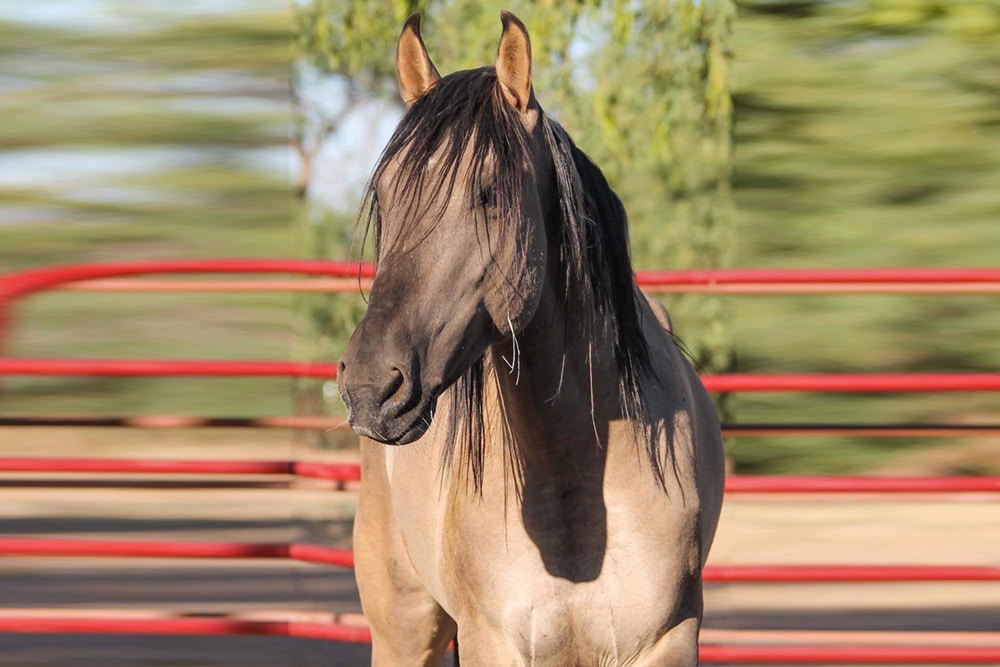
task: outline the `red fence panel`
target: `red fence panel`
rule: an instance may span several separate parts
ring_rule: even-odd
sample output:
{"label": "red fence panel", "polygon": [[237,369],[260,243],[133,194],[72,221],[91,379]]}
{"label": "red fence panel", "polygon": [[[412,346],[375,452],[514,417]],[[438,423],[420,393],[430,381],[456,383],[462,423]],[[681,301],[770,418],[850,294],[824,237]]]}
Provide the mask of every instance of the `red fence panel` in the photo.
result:
{"label": "red fence panel", "polygon": [[[161,261],[43,268],[0,276],[0,347],[13,303],[20,299],[48,289],[175,291],[216,289],[225,290],[355,291],[369,287],[375,268],[357,263],[267,259]],[[636,279],[648,291],[744,294],[843,293],[1000,294],[1000,268],[962,269],[748,270],[643,272]],[[0,538],[0,556],[286,559],[352,568],[352,552],[309,544],[71,540],[53,538]],[[284,635],[361,642],[371,640],[367,628],[334,623],[238,618],[96,618],[22,615],[0,612],[0,631],[14,632]],[[703,661],[743,664],[816,663],[924,664],[1000,662],[1000,646],[704,645],[702,646]],[[926,374],[738,374],[705,376],[706,384],[712,392],[866,392],[1000,391],[1000,373]],[[0,458],[0,472],[137,474],[298,476],[337,481],[360,481],[359,466],[349,463],[269,461],[174,461]],[[0,375],[296,376],[335,379],[336,365],[265,361],[18,359],[0,357]],[[989,566],[811,565],[755,566],[712,566],[705,570],[705,581],[724,583],[926,581],[1000,581],[1000,568]],[[1000,493],[999,477],[753,477],[734,475],[727,480],[728,493]],[[907,436],[985,434],[1000,433],[1000,425],[762,425],[727,425],[729,435],[827,434]],[[205,426],[258,426],[314,428],[342,428],[344,420],[293,417],[219,418],[138,416],[105,418],[49,418],[49,424],[156,427]],[[140,280],[133,277],[154,274],[225,274],[281,273],[311,276],[305,279],[208,281]],[[0,426],[42,424],[46,418],[2,418]]]}

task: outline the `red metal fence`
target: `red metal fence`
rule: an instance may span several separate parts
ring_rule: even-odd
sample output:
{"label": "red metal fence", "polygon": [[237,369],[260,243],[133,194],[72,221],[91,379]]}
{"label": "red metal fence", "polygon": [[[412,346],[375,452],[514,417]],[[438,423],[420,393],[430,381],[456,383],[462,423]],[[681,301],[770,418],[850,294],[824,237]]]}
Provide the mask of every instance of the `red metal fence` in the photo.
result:
{"label": "red metal fence", "polygon": [[[0,276],[0,347],[5,341],[17,300],[53,288],[110,291],[355,291],[368,285],[373,269],[363,264],[290,260],[201,260],[53,267]],[[649,291],[745,294],[844,293],[1000,294],[1000,269],[897,269],[840,271],[789,270],[785,271],[747,270],[643,273],[638,280]],[[769,645],[729,644],[724,632],[706,630],[701,658],[707,662],[748,663],[814,663],[923,664],[1000,662],[1000,636],[976,632],[971,645],[947,645],[957,633],[945,633],[932,644],[927,633],[798,633],[798,639],[816,644],[781,645],[794,640],[795,633],[772,634],[760,641]],[[347,624],[332,616],[190,618],[161,613],[122,612],[111,617],[0,609],[0,632],[283,635],[353,642],[369,641],[368,630],[354,619]],[[285,559],[345,567],[354,565],[350,551],[309,544],[171,542],[37,538],[0,538],[0,556]],[[195,461],[112,459],[0,458],[0,472],[189,475],[251,475],[289,482],[297,477],[318,478],[350,489],[361,480],[357,465],[296,461]],[[0,375],[297,376],[335,379],[335,365],[256,361],[25,359],[0,356]],[[807,374],[705,376],[706,385],[713,392],[752,391],[893,392],[1000,390],[1000,373],[811,375]],[[1000,581],[1000,566],[813,566],[741,566],[710,566],[705,573],[706,581],[735,583],[770,582]],[[731,476],[727,481],[727,494],[875,493],[999,493],[1000,477],[885,477]],[[0,426],[241,427],[343,428],[341,421],[313,417],[45,416],[0,418]],[[1000,424],[726,424],[727,435],[847,435],[911,437],[1000,433]],[[293,274],[310,278],[155,280],[139,277],[154,274]],[[115,485],[115,480],[100,479],[94,484]]]}

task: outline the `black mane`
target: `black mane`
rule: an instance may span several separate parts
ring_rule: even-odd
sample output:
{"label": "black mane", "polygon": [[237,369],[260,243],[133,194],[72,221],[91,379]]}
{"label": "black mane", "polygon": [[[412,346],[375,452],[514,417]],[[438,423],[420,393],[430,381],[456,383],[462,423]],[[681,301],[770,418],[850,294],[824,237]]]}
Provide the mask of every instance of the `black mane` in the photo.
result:
{"label": "black mane", "polygon": [[[398,170],[392,199],[403,204],[411,220],[432,214],[426,207],[442,190],[450,197],[461,177],[467,177],[467,201],[479,202],[483,192],[490,187],[491,205],[500,209],[499,225],[512,228],[515,213],[520,211],[522,179],[531,166],[527,131],[517,114],[501,94],[493,67],[456,72],[442,79],[408,110],[381,156],[365,193],[361,216],[369,233],[374,232],[376,262],[380,259],[384,244],[376,183],[392,161]],[[645,430],[650,464],[662,483],[662,469],[656,446],[656,428],[647,422],[640,377],[651,368],[648,346],[643,334],[638,297],[630,256],[626,211],[601,172],[554,119],[542,113],[542,129],[554,165],[558,194],[561,243],[558,252],[560,286],[568,311],[580,314],[590,341],[600,339],[612,341],[619,374],[619,393],[624,415]],[[464,443],[464,454],[477,490],[481,489],[484,457],[483,384],[487,375],[482,358],[453,387],[448,459],[444,465],[450,465],[459,439]],[[459,174],[462,157],[470,142],[473,148],[470,173]],[[440,177],[431,181],[425,168],[431,156],[436,156]],[[510,238],[503,227],[492,238]],[[484,176],[487,160],[492,161],[492,175]]]}

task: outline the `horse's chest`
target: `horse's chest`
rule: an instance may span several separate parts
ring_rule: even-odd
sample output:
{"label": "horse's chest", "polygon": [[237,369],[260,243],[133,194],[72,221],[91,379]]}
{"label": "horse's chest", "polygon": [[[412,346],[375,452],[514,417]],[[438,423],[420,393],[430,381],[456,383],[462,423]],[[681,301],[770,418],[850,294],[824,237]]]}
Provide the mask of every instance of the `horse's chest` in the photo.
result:
{"label": "horse's chest", "polygon": [[[480,524],[466,515],[463,527],[453,532],[441,552],[445,557],[439,576],[444,577],[448,605],[458,616],[459,624],[481,625],[488,633],[497,633],[523,657],[534,656],[540,666],[547,660],[578,654],[581,660],[564,664],[625,664],[673,624],[689,588],[692,568],[697,569],[698,555],[693,521],[646,511],[598,495],[599,503],[570,493],[531,507],[527,495],[523,507]],[[607,656],[606,662],[593,663],[594,656]]]}
{"label": "horse's chest", "polygon": [[522,597],[506,605],[498,618],[498,628],[504,634],[514,652],[533,659],[538,664],[550,663],[556,660],[568,664],[591,663],[596,656],[618,656],[617,660],[605,662],[609,664],[621,664],[622,653],[632,653],[626,646],[634,646],[635,625],[628,610],[612,603],[603,586],[568,586],[562,585],[541,595],[525,591]]}
{"label": "horse's chest", "polygon": [[506,646],[511,653],[534,665],[632,665],[676,623],[685,592],[682,580],[668,581],[666,577],[626,575],[611,570],[592,582],[573,582],[522,572],[506,580],[504,591],[494,590],[492,595],[479,594],[478,607],[464,606],[465,610],[474,610],[475,619],[459,618],[460,627],[492,644]]}
{"label": "horse's chest", "polygon": [[677,621],[699,566],[700,552],[697,542],[698,494],[691,488],[672,487],[665,495],[646,469],[632,470],[634,455],[623,463],[612,457],[595,471],[582,469],[568,476],[536,478],[526,475],[520,489],[491,484],[489,474],[482,494],[442,491],[440,484],[395,484],[394,507],[410,558],[425,587],[459,623],[460,632],[502,645],[525,660],[534,655],[536,665],[628,665]]}

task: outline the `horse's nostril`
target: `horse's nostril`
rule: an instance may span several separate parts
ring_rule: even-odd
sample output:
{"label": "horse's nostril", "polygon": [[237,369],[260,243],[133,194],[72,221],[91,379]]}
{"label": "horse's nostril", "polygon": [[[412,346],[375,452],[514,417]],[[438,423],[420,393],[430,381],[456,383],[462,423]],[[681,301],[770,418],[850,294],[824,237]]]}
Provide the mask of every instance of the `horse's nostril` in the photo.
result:
{"label": "horse's nostril", "polygon": [[395,402],[400,402],[406,399],[403,396],[406,383],[406,377],[402,371],[397,367],[391,368],[391,375],[382,397],[382,403]]}

